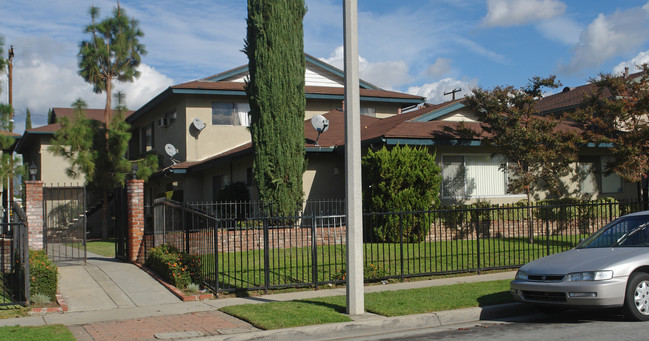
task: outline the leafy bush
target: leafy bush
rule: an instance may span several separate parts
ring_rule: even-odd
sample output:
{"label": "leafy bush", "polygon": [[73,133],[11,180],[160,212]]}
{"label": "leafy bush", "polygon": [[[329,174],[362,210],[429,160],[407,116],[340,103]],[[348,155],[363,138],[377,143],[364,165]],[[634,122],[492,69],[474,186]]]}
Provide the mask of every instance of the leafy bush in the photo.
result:
{"label": "leafy bush", "polygon": [[[385,147],[376,152],[371,151],[362,159],[364,191],[363,191],[365,210],[369,212],[400,212],[427,211],[439,206],[439,193],[441,182],[441,169],[435,162],[435,154],[431,155],[425,148],[415,148],[397,146],[388,151]],[[425,214],[403,215],[384,215],[378,216],[365,226],[366,235],[374,241],[389,242],[400,242],[402,237],[404,242],[419,242],[425,239],[430,227],[429,215]]]}
{"label": "leafy bush", "polygon": [[[557,221],[563,221],[575,219],[585,220],[599,218],[610,218],[620,216],[620,203],[614,198],[607,197],[596,200],[584,200],[569,198],[542,200],[537,202],[538,206],[551,206],[546,208],[540,207],[536,210],[536,218],[544,220]],[[612,204],[608,206],[601,204]]]}
{"label": "leafy bush", "polygon": [[472,234],[476,231],[480,232],[481,237],[488,237],[491,223],[494,218],[494,212],[499,212],[489,209],[493,206],[485,202],[465,205],[453,205],[444,208],[449,211],[444,211],[441,218],[446,228],[456,232],[455,239],[462,239]]}
{"label": "leafy bush", "polygon": [[199,257],[182,252],[173,246],[165,244],[158,247],[151,249],[145,261],[145,265],[160,276],[169,283],[179,288],[185,288],[192,282],[198,283],[200,279],[201,263]]}
{"label": "leafy bush", "polygon": [[[375,280],[386,277],[390,275],[390,269],[383,268],[379,265],[371,263],[363,267],[363,275],[364,281],[370,281]],[[347,269],[343,268],[336,272],[332,274],[331,279],[335,281],[342,280],[346,280],[347,274],[346,270]]]}
{"label": "leafy bush", "polygon": [[44,250],[29,250],[30,274],[30,294],[32,295],[41,294],[46,296],[52,300],[54,300],[56,296],[58,276],[58,269],[52,261],[48,257]]}

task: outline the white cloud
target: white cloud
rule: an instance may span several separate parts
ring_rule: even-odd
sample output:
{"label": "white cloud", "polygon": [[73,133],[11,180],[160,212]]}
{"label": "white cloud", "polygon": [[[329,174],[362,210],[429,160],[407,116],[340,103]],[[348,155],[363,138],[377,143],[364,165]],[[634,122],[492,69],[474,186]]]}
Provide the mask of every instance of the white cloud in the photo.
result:
{"label": "white cloud", "polygon": [[593,22],[589,24],[586,30],[581,34],[579,42],[574,48],[574,54],[569,64],[562,67],[569,72],[574,72],[587,67],[595,67],[600,65],[605,61],[611,58],[628,52],[636,48],[648,40],[646,32],[649,27],[649,11],[637,7],[624,11],[617,11],[610,15],[599,14]]}
{"label": "white cloud", "polygon": [[547,20],[545,20],[537,24],[536,28],[542,35],[551,40],[557,41],[566,45],[573,45],[579,42],[579,38],[583,28],[574,21],[565,17],[558,17]]}
{"label": "white cloud", "polygon": [[[54,107],[69,107],[77,98],[81,98],[88,103],[89,108],[103,108],[105,104],[105,94],[94,94],[91,86],[78,75],[76,62],[59,65],[52,62],[38,59],[33,59],[16,63],[14,69],[13,93],[14,107],[18,121],[24,121],[25,112],[28,107],[32,115],[33,126],[37,127],[46,124],[48,109]],[[128,109],[137,109],[172,84],[172,80],[146,65],[142,63],[140,67],[141,76],[132,83],[119,83],[115,85],[116,90],[123,90],[127,96],[126,101]],[[2,102],[6,101],[6,87],[3,86],[3,93]]]}
{"label": "white cloud", "polygon": [[488,12],[482,22],[487,26],[508,26],[523,25],[546,19],[549,19],[561,15],[565,12],[566,6],[563,2],[556,0],[488,0],[487,5]]}
{"label": "white cloud", "polygon": [[625,70],[625,67],[628,67],[630,73],[637,72],[641,70],[638,66],[645,64],[649,64],[649,51],[644,51],[639,53],[636,57],[632,58],[631,60],[622,62],[613,68],[613,74],[623,74]]}
{"label": "white cloud", "polygon": [[447,58],[437,58],[433,65],[430,66],[427,70],[428,75],[434,78],[438,78],[443,76],[447,74],[451,71],[451,59]]}
{"label": "white cloud", "polygon": [[[363,80],[385,89],[392,89],[401,85],[405,84],[410,81],[408,65],[403,61],[371,62],[359,55],[359,75]],[[330,54],[329,58],[320,58],[325,62],[330,64],[342,70],[344,67],[344,50],[343,46],[339,46]]]}
{"label": "white cloud", "polygon": [[461,89],[461,91],[455,94],[456,99],[463,97],[471,92],[471,90],[477,86],[477,80],[475,79],[466,81],[464,80],[459,80],[451,78],[446,78],[437,82],[421,85],[423,86],[416,86],[410,87],[406,92],[410,94],[426,97],[426,101],[430,103],[442,103],[452,99],[451,95],[444,95],[445,92],[449,92],[456,89]]}

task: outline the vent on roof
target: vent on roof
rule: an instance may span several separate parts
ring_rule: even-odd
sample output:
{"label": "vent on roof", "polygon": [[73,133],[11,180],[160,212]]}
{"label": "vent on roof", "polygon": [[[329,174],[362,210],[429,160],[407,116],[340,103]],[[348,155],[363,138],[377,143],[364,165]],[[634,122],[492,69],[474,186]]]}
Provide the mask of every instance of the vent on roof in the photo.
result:
{"label": "vent on roof", "polygon": [[572,88],[568,87],[563,87],[565,88],[561,91],[564,93],[568,92],[572,90]]}

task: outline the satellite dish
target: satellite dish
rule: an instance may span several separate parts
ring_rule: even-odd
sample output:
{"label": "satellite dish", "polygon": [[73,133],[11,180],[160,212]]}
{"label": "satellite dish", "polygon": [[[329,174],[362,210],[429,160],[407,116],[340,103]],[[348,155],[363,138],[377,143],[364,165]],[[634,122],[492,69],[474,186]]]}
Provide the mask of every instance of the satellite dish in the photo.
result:
{"label": "satellite dish", "polygon": [[319,146],[318,141],[321,133],[322,133],[328,130],[329,125],[329,121],[321,115],[316,115],[311,118],[311,123],[313,127],[318,133],[318,135],[314,144],[315,146]]}
{"label": "satellite dish", "polygon": [[165,147],[165,151],[170,157],[174,157],[177,154],[178,150],[171,144],[166,144]]}
{"label": "satellite dish", "polygon": [[204,122],[198,118],[194,118],[192,122],[193,125],[199,132],[203,130],[205,127],[206,126]]}
{"label": "satellite dish", "polygon": [[171,144],[166,144],[165,147],[165,152],[169,155],[171,160],[174,165],[178,163],[178,161],[173,158],[178,152],[177,148]]}

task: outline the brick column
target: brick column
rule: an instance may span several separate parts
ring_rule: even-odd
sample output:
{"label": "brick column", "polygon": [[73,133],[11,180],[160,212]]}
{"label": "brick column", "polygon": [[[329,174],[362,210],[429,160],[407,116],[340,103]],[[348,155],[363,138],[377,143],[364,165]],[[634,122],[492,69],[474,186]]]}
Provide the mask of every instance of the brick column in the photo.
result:
{"label": "brick column", "polygon": [[43,181],[25,181],[26,191],[26,204],[25,202],[28,230],[28,240],[29,248],[35,250],[43,250],[43,233],[44,223],[43,200]]}
{"label": "brick column", "polygon": [[126,184],[127,192],[127,204],[128,220],[127,224],[128,252],[128,259],[132,262],[143,262],[144,249],[142,250],[144,230],[144,180],[128,180]]}

